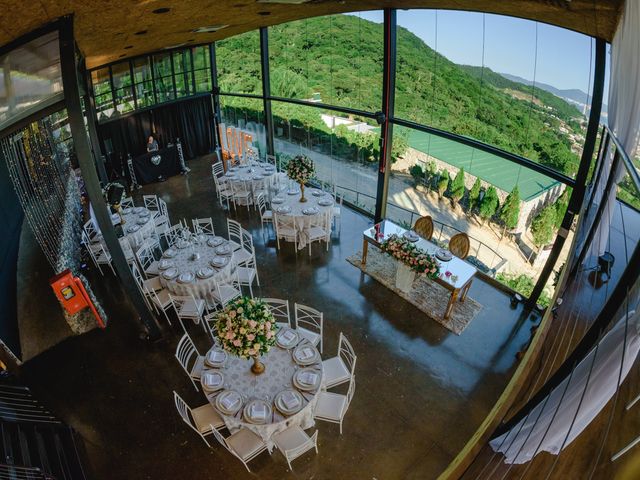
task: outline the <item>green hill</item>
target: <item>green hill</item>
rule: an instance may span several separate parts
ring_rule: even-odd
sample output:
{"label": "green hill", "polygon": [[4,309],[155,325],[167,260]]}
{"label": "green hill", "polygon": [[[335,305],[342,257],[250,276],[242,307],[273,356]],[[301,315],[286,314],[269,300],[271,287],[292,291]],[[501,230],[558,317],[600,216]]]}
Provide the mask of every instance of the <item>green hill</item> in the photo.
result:
{"label": "green hill", "polygon": [[[577,154],[572,151],[571,133],[581,134],[580,112],[565,101],[545,91],[507,79],[486,68],[457,65],[427,46],[421,39],[404,28],[399,27],[397,41],[396,116],[474,138],[555,168],[569,175],[575,174],[579,160]],[[307,99],[320,95],[321,102],[372,111],[379,111],[382,97],[383,26],[349,15],[335,15],[284,24],[269,28],[270,67],[272,96]],[[252,32],[217,43],[217,50],[220,85],[223,92],[260,93],[260,71],[258,35]],[[287,117],[295,122],[295,113],[288,112]],[[320,120],[314,127],[323,130],[324,126]],[[300,123],[308,124],[308,118]]]}

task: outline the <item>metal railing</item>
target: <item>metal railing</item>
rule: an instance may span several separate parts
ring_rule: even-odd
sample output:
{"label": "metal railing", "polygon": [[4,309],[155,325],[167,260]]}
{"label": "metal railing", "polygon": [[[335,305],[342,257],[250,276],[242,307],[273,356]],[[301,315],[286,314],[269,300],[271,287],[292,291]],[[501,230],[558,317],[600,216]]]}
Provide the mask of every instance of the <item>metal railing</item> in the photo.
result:
{"label": "metal railing", "polygon": [[55,477],[46,474],[38,468],[3,464],[0,464],[0,480],[55,480]]}
{"label": "metal railing", "polygon": [[15,422],[31,422],[55,424],[61,424],[61,421],[57,419],[54,415],[39,403],[32,395],[29,389],[25,387],[6,385],[0,385],[0,419],[4,421]]}

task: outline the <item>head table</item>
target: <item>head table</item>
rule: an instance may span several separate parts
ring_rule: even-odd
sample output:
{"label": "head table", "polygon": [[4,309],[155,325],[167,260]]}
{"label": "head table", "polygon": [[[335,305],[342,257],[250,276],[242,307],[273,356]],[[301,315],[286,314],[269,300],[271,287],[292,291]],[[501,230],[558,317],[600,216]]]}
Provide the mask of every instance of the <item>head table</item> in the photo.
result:
{"label": "head table", "polygon": [[306,232],[311,225],[320,223],[321,217],[328,214],[328,222],[330,225],[333,212],[334,200],[330,193],[315,188],[306,189],[305,194],[306,202],[300,202],[301,193],[298,185],[293,183],[288,187],[281,191],[271,199],[271,205],[274,215],[292,218],[299,236],[298,248],[302,249],[307,245],[308,239]]}
{"label": "head table", "polygon": [[[423,238],[419,238],[413,243],[419,248],[431,255],[435,255],[440,264],[440,276],[432,280],[451,292],[447,307],[444,314],[444,319],[449,318],[455,302],[459,298],[460,302],[464,302],[477,270],[473,265],[451,254],[450,260],[444,261],[438,258],[438,252],[442,250],[439,246]],[[385,240],[394,235],[402,238],[409,231],[389,220],[384,220],[371,228],[367,228],[363,233],[363,250],[361,263],[364,268],[366,264],[369,243],[380,248]],[[450,272],[449,276],[444,275],[446,271]]]}
{"label": "head table", "polygon": [[201,234],[194,235],[188,240],[180,239],[171,247],[164,252],[158,266],[160,271],[160,281],[162,285],[175,295],[192,295],[197,298],[210,298],[210,293],[215,287],[215,282],[223,282],[228,279],[235,265],[234,259],[233,248],[229,242],[223,238]]}
{"label": "head table", "polygon": [[[313,415],[322,383],[322,361],[318,350],[294,330],[287,327],[281,327],[277,334],[278,343],[259,359],[267,366],[265,372],[256,376],[251,370],[252,360],[246,360],[223,351],[216,345],[207,353],[201,377],[201,384],[209,401],[222,417],[228,429],[233,432],[241,428],[247,428],[262,438],[270,452],[274,446],[272,436],[292,426],[298,426],[306,430],[315,424]],[[284,346],[278,345],[285,336],[292,339]],[[310,356],[303,361],[305,355]]]}

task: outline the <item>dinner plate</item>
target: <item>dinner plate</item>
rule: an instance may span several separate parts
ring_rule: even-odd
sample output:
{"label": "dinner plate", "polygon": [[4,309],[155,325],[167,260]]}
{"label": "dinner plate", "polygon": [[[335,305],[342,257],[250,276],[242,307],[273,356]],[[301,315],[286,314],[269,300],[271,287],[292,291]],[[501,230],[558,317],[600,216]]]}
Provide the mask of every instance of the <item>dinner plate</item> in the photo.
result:
{"label": "dinner plate", "polygon": [[126,208],[122,210],[122,213],[126,215],[129,214],[133,213],[132,210],[132,208]]}
{"label": "dinner plate", "polygon": [[183,284],[192,283],[195,278],[193,272],[185,272],[181,274],[180,274],[178,278],[178,282]]}
{"label": "dinner plate", "polygon": [[255,174],[257,175],[252,175],[251,179],[255,181],[261,181],[263,178],[264,177],[260,174]]}
{"label": "dinner plate", "polygon": [[142,225],[146,225],[148,222],[150,217],[140,217],[136,222],[136,224],[142,226]]}
{"label": "dinner plate", "polygon": [[318,201],[318,204],[321,206],[329,206],[333,205],[333,201],[332,200],[327,198],[328,199],[322,199]]}
{"label": "dinner plate", "polygon": [[293,359],[297,364],[302,366],[306,366],[310,365],[319,361],[319,354],[316,348],[309,343],[305,343],[298,346],[293,352]]}
{"label": "dinner plate", "polygon": [[225,390],[218,395],[215,400],[215,405],[218,410],[225,415],[231,416],[236,414],[242,407],[243,403],[242,397],[237,391],[233,390]]}
{"label": "dinner plate", "polygon": [[224,364],[228,357],[227,353],[224,351],[215,349],[211,349],[205,357],[205,364],[211,367],[215,368],[219,368]]}
{"label": "dinner plate", "polygon": [[304,404],[302,395],[298,392],[292,389],[288,389],[278,393],[275,397],[274,404],[281,413],[288,416],[297,413],[303,408]]}
{"label": "dinner plate", "polygon": [[314,391],[318,389],[320,385],[321,379],[321,374],[316,370],[312,368],[304,368],[296,371],[293,376],[292,382],[297,389],[304,391]]}
{"label": "dinner plate", "polygon": [[412,242],[416,242],[418,241],[420,237],[419,238],[418,234],[411,230],[407,230],[409,231],[404,232],[403,237],[409,241]]}
{"label": "dinner plate", "polygon": [[161,259],[158,265],[159,270],[165,270],[174,265],[172,261],[165,259]]}
{"label": "dinner plate", "polygon": [[452,260],[453,256],[449,251],[443,249],[439,249],[436,253],[436,257],[442,261],[447,262],[451,260]]}
{"label": "dinner plate", "polygon": [[134,224],[135,225],[131,225],[126,229],[128,233],[133,233],[137,232],[140,228],[140,225]]}
{"label": "dinner plate", "polygon": [[166,258],[171,258],[175,257],[177,253],[174,249],[170,248],[164,251],[162,256]]}
{"label": "dinner plate", "polygon": [[212,266],[219,269],[225,266],[226,266],[229,261],[229,257],[226,257],[216,256],[208,263]]}
{"label": "dinner plate", "polygon": [[304,209],[303,208],[302,213],[305,215],[311,216],[316,215],[320,212],[319,211],[316,207],[309,207]]}
{"label": "dinner plate", "polygon": [[225,241],[224,238],[218,236],[214,236],[207,241],[207,243],[210,247],[214,247],[214,248],[219,246]]}
{"label": "dinner plate", "polygon": [[293,348],[297,344],[299,340],[299,334],[292,329],[287,327],[279,329],[276,335],[276,344],[282,348],[287,349]]}
{"label": "dinner plate", "polygon": [[325,192],[321,190],[316,190],[318,189],[314,190],[313,189],[312,194],[313,196],[320,197],[325,195]]}
{"label": "dinner plate", "polygon": [[214,249],[215,253],[219,255],[223,255],[227,256],[232,254],[232,250],[230,246],[231,245],[226,244],[218,246]]}
{"label": "dinner plate", "polygon": [[141,218],[147,218],[151,216],[151,212],[147,210],[144,211],[139,214],[140,219]]}
{"label": "dinner plate", "polygon": [[209,278],[214,275],[215,271],[211,268],[207,267],[204,267],[199,269],[196,273],[197,277],[201,279],[205,279]]}
{"label": "dinner plate", "polygon": [[207,371],[202,373],[201,380],[201,384],[204,390],[211,392],[219,390],[224,387],[224,376],[221,372],[217,371]]}
{"label": "dinner plate", "polygon": [[135,207],[132,209],[133,213],[137,214],[143,211],[144,210],[146,210],[142,207]]}
{"label": "dinner plate", "polygon": [[284,203],[284,198],[280,197],[273,197],[271,201],[272,204],[280,204]]}
{"label": "dinner plate", "polygon": [[276,210],[277,213],[286,214],[291,212],[291,207],[286,205],[284,206],[278,207]]}
{"label": "dinner plate", "polygon": [[163,278],[167,280],[172,280],[177,277],[179,273],[177,269],[178,268],[172,267],[162,273]]}
{"label": "dinner plate", "polygon": [[287,194],[290,195],[296,195],[300,193],[300,191],[298,190],[291,190],[291,189],[287,191]]}
{"label": "dinner plate", "polygon": [[[256,399],[251,401],[244,407],[243,414],[243,419],[249,423],[259,425],[267,424],[271,422],[272,414],[271,406],[263,400]],[[258,414],[262,411],[263,415]]]}

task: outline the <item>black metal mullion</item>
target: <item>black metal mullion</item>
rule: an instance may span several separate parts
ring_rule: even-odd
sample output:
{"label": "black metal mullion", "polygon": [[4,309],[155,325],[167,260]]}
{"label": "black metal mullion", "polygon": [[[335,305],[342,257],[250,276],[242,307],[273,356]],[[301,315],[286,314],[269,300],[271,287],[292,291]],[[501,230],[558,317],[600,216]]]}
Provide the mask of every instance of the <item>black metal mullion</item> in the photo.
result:
{"label": "black metal mullion", "polygon": [[112,99],[112,102],[114,110],[114,115],[117,111],[117,106],[115,93],[115,89],[113,79],[112,68],[113,67],[109,66],[108,71],[109,77],[109,81]]}
{"label": "black metal mullion", "polygon": [[153,60],[153,55],[149,55],[149,66],[151,69],[151,85],[153,88],[153,104],[156,105],[158,104],[158,90],[156,87],[156,80],[155,63]]}
{"label": "black metal mullion", "polygon": [[[197,92],[196,85],[195,71],[196,71],[195,63],[193,53],[193,48],[189,48],[189,52],[191,63],[191,71],[192,91],[192,95],[196,93]],[[185,85],[186,83],[186,77],[185,79]]]}
{"label": "black metal mullion", "polygon": [[393,125],[390,120],[394,115],[396,59],[396,41],[397,17],[395,9],[384,9],[384,45],[383,68],[383,88],[381,101],[383,120],[381,127],[381,144],[378,168],[377,189],[374,222],[380,222],[386,215],[386,210],[388,195],[388,187],[392,152],[393,132]]}
{"label": "black metal mullion", "polygon": [[265,119],[267,147],[267,154],[271,155],[275,155],[274,140],[274,133],[272,112],[270,96],[270,75],[269,60],[268,37],[268,31],[267,27],[261,27],[260,32],[261,71],[262,75],[262,95]]}
{"label": "black metal mullion", "polygon": [[171,76],[173,88],[174,95],[173,98],[176,99],[178,98],[176,80],[175,75],[174,58],[173,53],[170,53],[169,56],[170,60],[171,72]]}
{"label": "black metal mullion", "polygon": [[133,62],[129,60],[129,69],[131,81],[131,85],[134,102],[134,109],[136,110],[138,109],[137,94],[136,89],[137,85],[136,84],[134,75]]}

